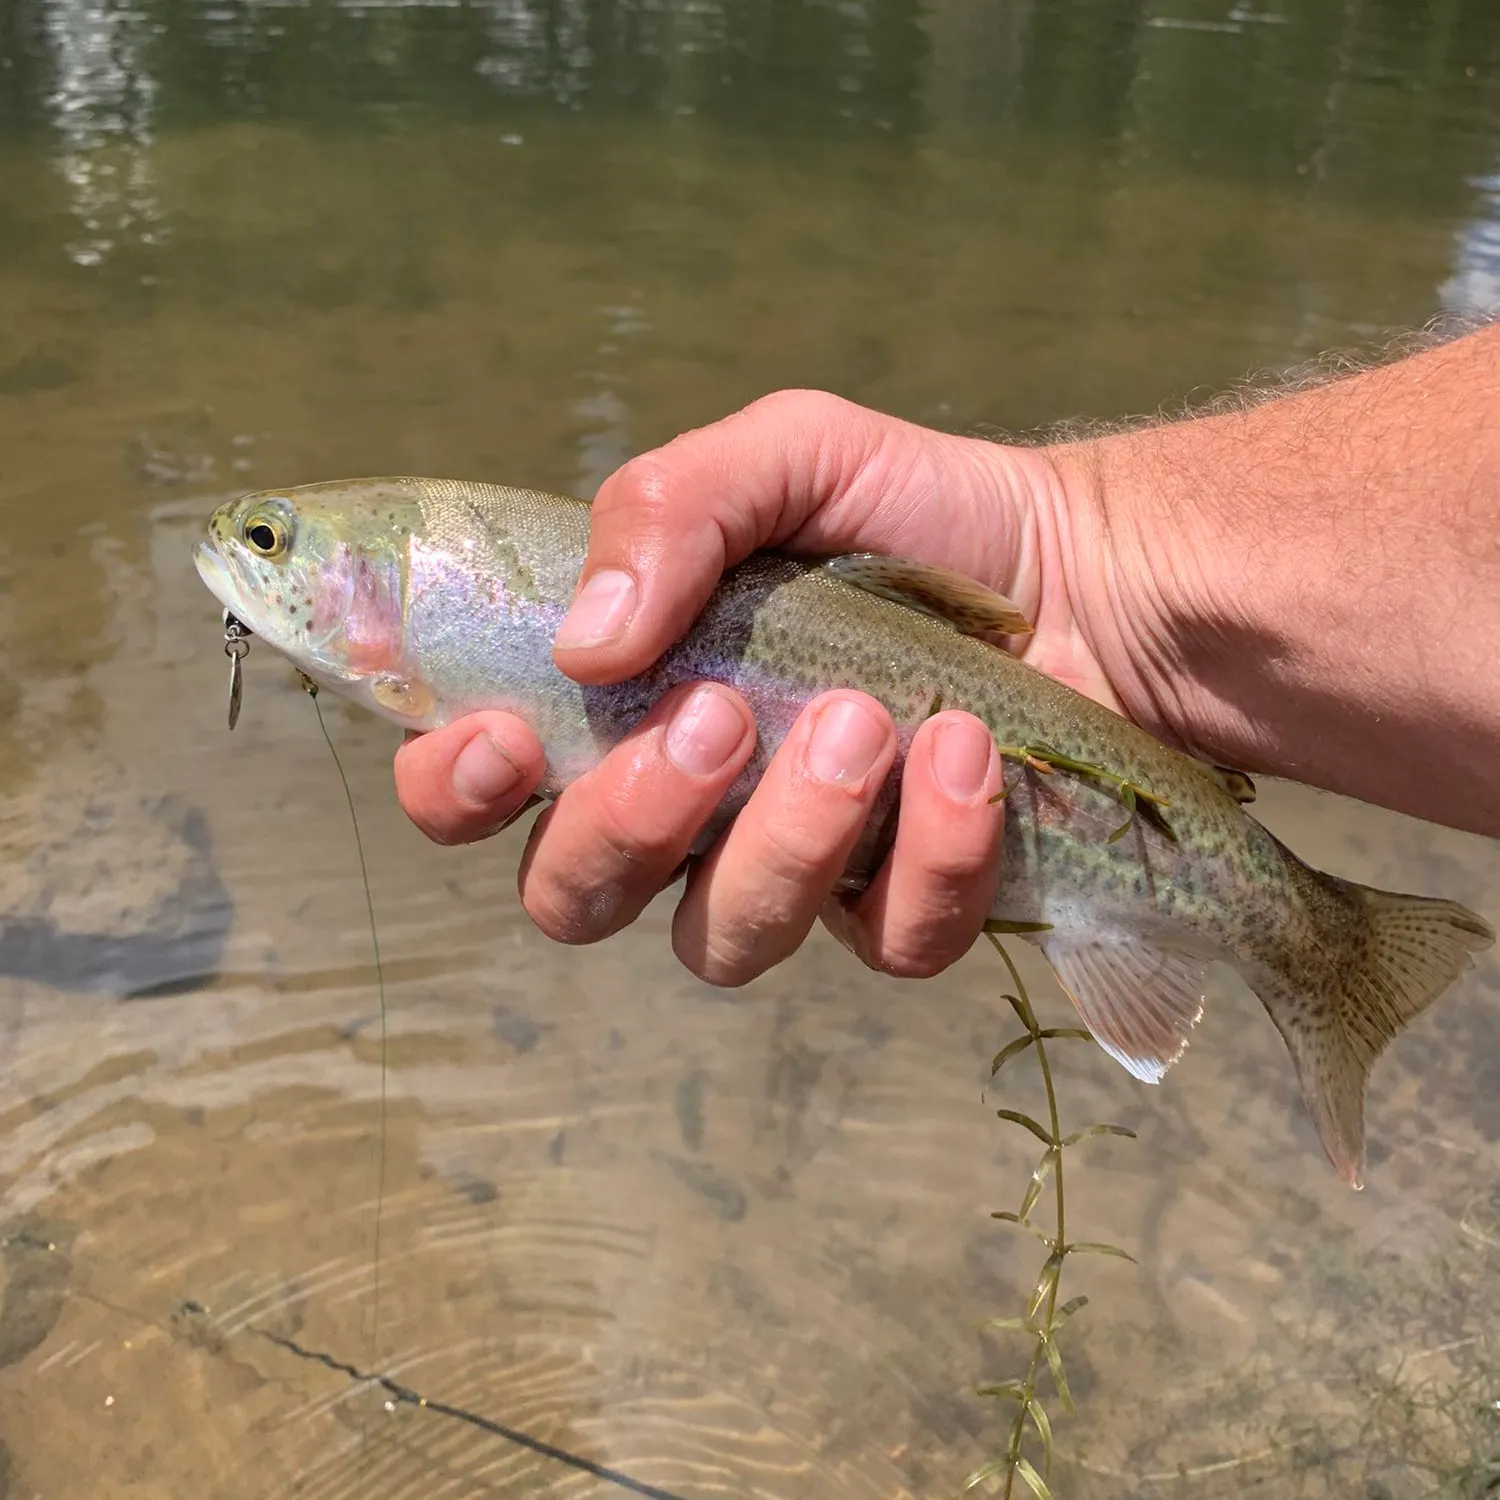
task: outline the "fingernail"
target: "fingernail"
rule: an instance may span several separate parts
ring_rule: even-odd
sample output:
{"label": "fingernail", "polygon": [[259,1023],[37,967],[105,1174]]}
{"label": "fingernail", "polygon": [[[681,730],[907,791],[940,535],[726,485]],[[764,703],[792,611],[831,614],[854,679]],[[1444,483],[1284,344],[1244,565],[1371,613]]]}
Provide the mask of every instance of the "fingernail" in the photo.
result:
{"label": "fingernail", "polygon": [[512,789],[520,777],[520,769],[487,732],[475,736],[459,754],[454,764],[451,781],[454,790],[461,800],[478,805],[490,805]]}
{"label": "fingernail", "polygon": [[613,639],[623,632],[635,609],[637,594],[635,580],[627,572],[606,569],[594,574],[579,593],[557,633],[554,645],[567,648],[593,647]]}
{"label": "fingernail", "polygon": [[843,784],[859,781],[868,773],[887,744],[888,730],[860,704],[848,699],[839,699],[822,710],[817,719],[806,752],[808,766],[814,775],[825,782]]}
{"label": "fingernail", "polygon": [[665,741],[668,758],[680,769],[692,775],[707,776],[720,769],[744,738],[745,726],[742,716],[728,698],[712,688],[700,687],[679,707],[670,722]]}
{"label": "fingernail", "polygon": [[934,776],[941,790],[954,802],[970,803],[977,799],[987,781],[993,752],[992,737],[976,724],[963,720],[950,720],[937,727],[932,750],[932,764]]}

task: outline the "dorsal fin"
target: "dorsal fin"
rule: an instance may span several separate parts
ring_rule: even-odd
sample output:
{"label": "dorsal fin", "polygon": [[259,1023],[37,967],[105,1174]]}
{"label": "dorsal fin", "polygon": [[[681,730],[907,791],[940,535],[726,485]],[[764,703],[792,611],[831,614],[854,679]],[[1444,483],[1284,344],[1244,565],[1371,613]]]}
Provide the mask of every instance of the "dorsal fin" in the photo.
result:
{"label": "dorsal fin", "polygon": [[821,565],[832,575],[859,588],[947,622],[960,632],[1002,646],[1008,636],[1032,633],[1033,625],[1010,600],[973,579],[948,568],[870,553],[840,555],[826,560]]}

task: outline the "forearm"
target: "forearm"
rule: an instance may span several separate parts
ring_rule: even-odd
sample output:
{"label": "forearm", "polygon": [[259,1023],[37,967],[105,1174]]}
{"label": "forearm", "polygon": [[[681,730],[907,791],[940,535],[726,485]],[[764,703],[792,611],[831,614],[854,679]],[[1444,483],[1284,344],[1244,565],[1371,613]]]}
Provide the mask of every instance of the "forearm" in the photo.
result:
{"label": "forearm", "polygon": [[1084,630],[1131,715],[1174,731],[1188,747],[1222,762],[1296,779],[1472,831],[1500,835],[1500,325],[1412,357],[1239,411],[1132,431],[1049,450],[1063,484],[1056,558]]}

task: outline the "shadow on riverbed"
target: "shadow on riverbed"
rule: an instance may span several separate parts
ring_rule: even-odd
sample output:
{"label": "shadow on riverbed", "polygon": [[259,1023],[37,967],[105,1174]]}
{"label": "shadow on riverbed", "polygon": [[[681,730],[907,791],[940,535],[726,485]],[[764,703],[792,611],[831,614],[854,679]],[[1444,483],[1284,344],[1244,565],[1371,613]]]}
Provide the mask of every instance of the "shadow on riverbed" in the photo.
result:
{"label": "shadow on riverbed", "polygon": [[[99,992],[130,1000],[196,990],[214,981],[233,919],[233,903],[214,862],[212,837],[203,812],[171,795],[144,799],[118,795],[87,798],[77,810],[77,826],[68,843],[34,850],[23,862],[25,891],[20,909],[0,910],[0,976],[37,982],[65,991]],[[123,897],[130,903],[112,912],[108,908]]]}

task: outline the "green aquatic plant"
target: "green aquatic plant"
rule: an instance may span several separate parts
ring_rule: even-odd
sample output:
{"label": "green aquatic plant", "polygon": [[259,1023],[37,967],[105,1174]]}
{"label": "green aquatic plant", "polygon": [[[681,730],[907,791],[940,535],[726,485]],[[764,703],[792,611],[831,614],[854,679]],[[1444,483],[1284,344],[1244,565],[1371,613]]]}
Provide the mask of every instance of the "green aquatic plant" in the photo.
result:
{"label": "green aquatic plant", "polygon": [[[1137,1463],[1128,1470],[1082,1461],[1078,1475],[1097,1481],[1080,1494],[1232,1500],[1248,1493],[1300,1500],[1500,1500],[1500,1190],[1491,1185],[1465,1200],[1465,1180],[1485,1159],[1476,1153],[1464,1167],[1434,1163],[1429,1187],[1434,1201],[1463,1203],[1449,1234],[1421,1252],[1371,1248],[1359,1233],[1322,1226],[1307,1242],[1284,1301],[1261,1305],[1257,1317],[1273,1342],[1212,1380],[1197,1379],[1192,1395],[1182,1392],[1154,1434],[1167,1451],[1158,1450],[1146,1433],[1131,1449]],[[1177,1438],[1196,1432],[1199,1462],[1185,1462]]]}
{"label": "green aquatic plant", "polygon": [[[1320,1473],[1323,1494],[1358,1493],[1395,1500],[1493,1500],[1500,1495],[1500,1189],[1488,1184],[1470,1196],[1456,1216],[1452,1235],[1422,1259],[1411,1261],[1394,1254],[1369,1255],[1350,1245],[1330,1248],[1316,1269],[1316,1302],[1341,1309],[1338,1322],[1330,1327],[1309,1314],[1300,1356],[1330,1389],[1345,1392],[1344,1402],[1328,1413],[1314,1412],[1286,1424]],[[1456,1173],[1449,1189],[1458,1189],[1464,1177]]]}
{"label": "green aquatic plant", "polygon": [[[1127,815],[1125,821],[1108,834],[1106,842],[1116,843],[1130,830],[1137,816],[1141,816],[1174,844],[1178,840],[1163,813],[1172,806],[1170,801],[1104,765],[1070,756],[1052,746],[1037,741],[1020,745],[996,744],[997,754],[1018,760],[1024,768],[1047,775],[1060,771],[1069,772],[1084,781],[1102,787],[1118,798]],[[992,803],[1004,800],[1011,788],[1008,783],[992,799]]]}
{"label": "green aquatic plant", "polygon": [[[986,934],[1005,963],[1016,990],[1005,995],[1024,1030],[997,1053],[990,1067],[992,1081],[1009,1062],[1028,1051],[1035,1057],[1045,1097],[1045,1121],[1011,1108],[998,1108],[996,1116],[1027,1131],[1043,1145],[1042,1153],[1030,1176],[1017,1211],[997,1210],[990,1216],[1025,1230],[1042,1242],[1047,1254],[1022,1315],[987,1319],[979,1326],[986,1331],[1020,1333],[1030,1344],[1022,1375],[981,1385],[979,1394],[1014,1406],[1004,1452],[975,1470],[964,1482],[965,1492],[994,1479],[1004,1500],[1011,1500],[1019,1478],[1039,1500],[1052,1500],[1049,1478],[1054,1454],[1053,1429],[1041,1390],[1045,1372],[1062,1407],[1071,1413],[1073,1401],[1058,1340],[1062,1327],[1089,1302],[1083,1294],[1061,1301],[1061,1277],[1067,1258],[1080,1253],[1106,1254],[1134,1261],[1127,1251],[1103,1242],[1070,1240],[1067,1234],[1064,1153],[1086,1140],[1104,1135],[1135,1136],[1126,1126],[1096,1123],[1063,1134],[1048,1043],[1063,1040],[1094,1041],[1089,1031],[1075,1027],[1043,1027],[1038,1020],[1022,977],[996,930]],[[1036,1212],[1050,1181],[1052,1209],[1050,1224],[1038,1221]]]}

